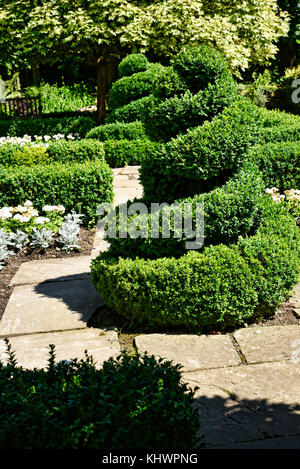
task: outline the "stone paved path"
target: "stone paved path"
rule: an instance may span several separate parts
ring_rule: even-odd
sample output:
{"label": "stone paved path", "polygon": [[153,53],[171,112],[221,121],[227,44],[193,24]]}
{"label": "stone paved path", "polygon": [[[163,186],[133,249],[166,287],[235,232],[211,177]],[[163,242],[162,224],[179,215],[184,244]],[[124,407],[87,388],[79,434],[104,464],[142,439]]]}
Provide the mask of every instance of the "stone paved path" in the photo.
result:
{"label": "stone paved path", "polygon": [[[199,433],[205,437],[207,446],[214,449],[223,448],[295,448],[300,449],[300,325],[289,326],[251,327],[237,331],[233,334],[209,336],[160,334],[141,334],[135,338],[136,349],[140,352],[147,352],[183,365],[183,381],[193,388],[197,386],[195,405],[199,411],[201,425]],[[108,244],[103,238],[103,224],[98,224],[91,256],[28,262],[22,265],[12,280],[13,291],[0,324],[0,360],[7,360],[3,337],[9,337],[20,364],[28,368],[46,366],[49,343],[56,345],[57,361],[83,357],[85,348],[95,359],[99,367],[109,356],[116,356],[120,351],[118,336],[114,330],[87,328],[87,321],[103,301],[90,283],[90,261],[107,248]],[[138,167],[128,167],[114,170],[115,205],[124,204],[127,200],[142,196],[142,188],[138,182]],[[289,303],[300,316],[300,283]]]}

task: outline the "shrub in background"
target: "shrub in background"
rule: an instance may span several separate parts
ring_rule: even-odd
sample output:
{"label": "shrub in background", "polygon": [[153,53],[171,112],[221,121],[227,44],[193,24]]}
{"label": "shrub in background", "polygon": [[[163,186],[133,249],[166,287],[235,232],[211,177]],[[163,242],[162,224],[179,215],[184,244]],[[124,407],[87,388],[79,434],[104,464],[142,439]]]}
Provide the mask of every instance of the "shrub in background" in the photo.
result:
{"label": "shrub in background", "polygon": [[137,121],[128,123],[118,122],[104,125],[96,127],[92,129],[87,133],[86,138],[97,139],[103,142],[114,139],[119,140],[123,139],[132,140],[146,137],[144,126],[142,122]]}
{"label": "shrub in background", "polygon": [[185,82],[190,90],[195,93],[203,89],[220,76],[224,71],[228,70],[228,65],[224,56],[218,50],[207,45],[201,45],[197,47],[185,47],[175,57],[172,64],[174,69]]}
{"label": "shrub in background", "polygon": [[97,160],[80,163],[55,163],[43,166],[39,165],[31,167],[9,168],[0,167],[0,206],[16,206],[23,203],[27,200],[31,200],[37,209],[41,210],[44,205],[60,204],[64,206],[67,212],[74,210],[78,213],[84,214],[83,220],[85,224],[93,225],[97,222],[98,218],[96,214],[96,209],[99,204],[112,201],[113,193],[113,175],[111,170],[105,162]]}
{"label": "shrub in background", "polygon": [[149,66],[149,64],[148,60],[145,55],[141,54],[131,54],[127,56],[119,63],[118,70],[119,76],[120,78],[130,76],[134,74],[135,73],[142,72],[147,70]]}
{"label": "shrub in background", "polygon": [[97,160],[104,161],[104,148],[103,143],[95,140],[89,139],[84,139],[77,141],[69,141],[61,140],[50,144],[47,150],[50,160],[56,162],[76,162],[81,163],[87,160]]}
{"label": "shrub in background", "polygon": [[136,121],[145,121],[151,107],[153,106],[155,99],[153,95],[148,96],[132,101],[128,104],[117,108],[110,112],[106,120],[106,124],[119,122],[130,123]]}
{"label": "shrub in background", "polygon": [[53,117],[49,118],[21,119],[6,120],[0,121],[0,136],[17,136],[22,137],[26,134],[31,136],[38,135],[47,135],[52,136],[60,133],[65,135],[78,133],[80,137],[84,137],[88,131],[96,125],[95,121],[90,117],[80,116],[78,117],[67,117],[59,118]]}
{"label": "shrub in background", "polygon": [[187,385],[181,383],[180,366],[147,355],[131,357],[125,355],[106,361],[101,369],[97,369],[92,358],[87,356],[84,360],[63,361],[55,364],[55,347],[50,345],[50,354],[47,369],[26,370],[18,366],[14,355],[9,348],[9,360],[7,365],[0,364],[0,449],[100,449],[157,448],[176,449],[193,448],[199,441],[196,435],[199,425],[197,411],[192,408],[194,393]]}
{"label": "shrub in background", "polygon": [[180,95],[184,93],[187,89],[186,85],[182,79],[176,72],[173,67],[165,67],[162,71],[157,74],[154,80],[152,91],[153,95],[157,98],[162,99],[166,99],[171,97],[175,95]]}
{"label": "shrub in background", "polygon": [[129,140],[123,139],[121,140],[108,140],[104,143],[105,159],[109,165],[109,166],[114,168],[123,166],[128,165],[140,165],[145,158],[147,157],[151,158],[151,154],[160,148],[160,144],[146,139],[141,139]]}
{"label": "shrub in background", "polygon": [[109,100],[108,100],[110,109],[114,109],[129,103],[130,101],[139,99],[152,93],[152,88],[155,77],[164,67],[160,64],[151,64],[148,69],[144,72],[139,72],[132,75],[128,77],[124,77],[116,81],[112,86],[109,93]]}

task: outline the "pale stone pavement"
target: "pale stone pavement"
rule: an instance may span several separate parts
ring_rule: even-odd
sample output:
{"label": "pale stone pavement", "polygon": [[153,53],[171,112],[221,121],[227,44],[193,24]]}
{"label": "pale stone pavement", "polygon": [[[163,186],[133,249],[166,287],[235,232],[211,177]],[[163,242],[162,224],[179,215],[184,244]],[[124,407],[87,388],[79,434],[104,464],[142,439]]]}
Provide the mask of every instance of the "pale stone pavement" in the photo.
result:
{"label": "pale stone pavement", "polygon": [[[205,437],[207,448],[295,448],[300,449],[300,325],[289,326],[251,327],[239,330],[233,334],[208,336],[163,334],[143,334],[135,337],[135,347],[140,352],[147,352],[182,364],[183,380],[191,387],[198,386],[195,403],[200,415],[200,434]],[[98,224],[91,256],[35,261],[22,264],[12,280],[13,291],[0,324],[0,359],[5,361],[6,355],[4,337],[9,338],[20,364],[27,368],[46,367],[50,342],[56,345],[57,360],[68,360],[72,358],[83,358],[85,349],[93,355],[99,367],[107,358],[120,354],[120,347],[117,332],[112,329],[97,329],[87,327],[87,322],[97,308],[105,304],[90,283],[90,261],[109,246],[103,238],[103,223]],[[114,204],[118,205],[142,196],[142,188],[138,181],[138,167],[127,167],[114,170]],[[298,284],[290,303],[296,313],[300,315],[300,284]]]}

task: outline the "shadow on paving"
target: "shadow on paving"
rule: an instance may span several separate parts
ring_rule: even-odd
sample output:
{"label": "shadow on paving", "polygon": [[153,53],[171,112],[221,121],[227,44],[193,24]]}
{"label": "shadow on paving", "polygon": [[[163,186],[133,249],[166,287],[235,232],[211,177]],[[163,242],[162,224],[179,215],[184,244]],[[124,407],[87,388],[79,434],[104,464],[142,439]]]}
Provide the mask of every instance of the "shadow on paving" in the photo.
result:
{"label": "shadow on paving", "polygon": [[89,278],[84,279],[80,273],[75,275],[65,276],[58,277],[50,282],[46,281],[34,286],[34,292],[41,296],[59,300],[57,302],[64,304],[69,310],[82,316],[82,320],[87,321],[96,310],[104,304],[104,303],[97,291],[96,291]]}
{"label": "shadow on paving", "polygon": [[[266,449],[287,448],[300,449],[300,404],[290,405],[278,403],[270,403],[267,399],[259,400],[252,400],[244,399],[238,401],[236,395],[233,394],[227,397],[217,396],[212,397],[200,396],[195,399],[195,405],[199,412],[200,424],[200,435],[204,437],[206,447],[215,449],[232,448],[242,449],[243,448],[257,448]],[[200,393],[199,389],[196,395]]]}

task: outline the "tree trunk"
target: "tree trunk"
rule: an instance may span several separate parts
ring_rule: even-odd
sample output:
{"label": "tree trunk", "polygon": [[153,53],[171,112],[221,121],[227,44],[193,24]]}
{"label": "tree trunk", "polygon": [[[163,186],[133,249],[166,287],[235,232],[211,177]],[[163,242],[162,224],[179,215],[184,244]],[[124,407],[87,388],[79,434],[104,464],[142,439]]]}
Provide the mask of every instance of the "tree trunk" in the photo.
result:
{"label": "tree trunk", "polygon": [[32,67],[33,82],[34,86],[39,86],[40,84],[40,70],[39,65],[33,64]]}
{"label": "tree trunk", "polygon": [[106,104],[107,84],[106,75],[107,63],[104,61],[99,59],[97,63],[97,124],[104,124],[106,115]]}

